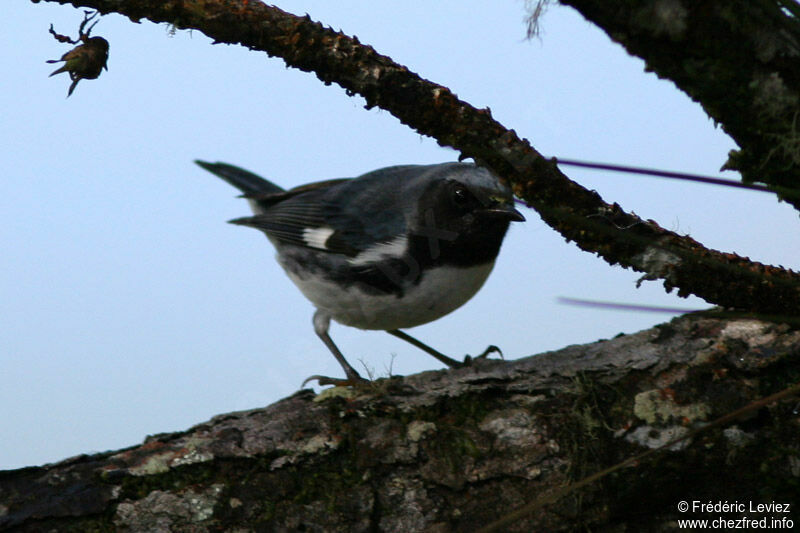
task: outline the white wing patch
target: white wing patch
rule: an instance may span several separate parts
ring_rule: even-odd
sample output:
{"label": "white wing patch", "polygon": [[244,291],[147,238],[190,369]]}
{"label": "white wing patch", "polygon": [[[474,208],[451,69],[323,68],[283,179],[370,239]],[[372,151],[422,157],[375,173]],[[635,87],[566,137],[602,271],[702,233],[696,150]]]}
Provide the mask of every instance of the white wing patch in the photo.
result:
{"label": "white wing patch", "polygon": [[303,231],[303,239],[308,246],[315,248],[326,250],[326,243],[330,236],[334,234],[335,230],[329,227],[319,227],[315,228],[305,228]]}
{"label": "white wing patch", "polygon": [[401,235],[390,241],[377,244],[365,250],[349,260],[349,263],[354,266],[361,266],[379,261],[385,258],[397,258],[402,257],[407,250],[408,246],[408,237],[405,235]]}

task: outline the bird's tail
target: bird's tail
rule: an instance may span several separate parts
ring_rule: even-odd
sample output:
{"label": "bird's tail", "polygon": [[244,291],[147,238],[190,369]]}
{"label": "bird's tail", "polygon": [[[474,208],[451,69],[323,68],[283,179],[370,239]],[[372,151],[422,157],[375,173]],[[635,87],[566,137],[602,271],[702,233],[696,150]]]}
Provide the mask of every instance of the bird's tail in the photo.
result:
{"label": "bird's tail", "polygon": [[212,163],[199,160],[195,160],[196,164],[227,182],[238,189],[245,195],[256,193],[264,193],[269,194],[283,192],[284,189],[261,177],[249,171],[236,166],[220,162]]}
{"label": "bird's tail", "polygon": [[[65,63],[64,65],[52,72],[49,76],[50,77],[51,77],[60,73],[68,71],[69,69],[68,65]],[[49,63],[58,61],[59,60],[54,60],[52,61],[46,61]]]}

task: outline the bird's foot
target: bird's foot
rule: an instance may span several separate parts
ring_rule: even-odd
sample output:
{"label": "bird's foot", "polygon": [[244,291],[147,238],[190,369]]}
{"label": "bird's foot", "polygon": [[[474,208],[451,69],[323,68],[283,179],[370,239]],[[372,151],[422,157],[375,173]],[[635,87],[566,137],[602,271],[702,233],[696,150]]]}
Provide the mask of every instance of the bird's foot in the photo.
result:
{"label": "bird's foot", "polygon": [[316,380],[319,386],[324,386],[331,385],[337,387],[356,387],[371,383],[371,381],[363,378],[356,374],[355,376],[351,376],[347,378],[335,378],[319,375],[313,375],[305,379],[300,387],[305,387],[308,382]]}
{"label": "bird's foot", "polygon": [[504,359],[502,351],[500,348],[494,345],[489,345],[480,355],[474,356],[466,355],[464,359],[463,366],[469,366],[474,360],[481,359],[486,359],[492,353],[499,353],[500,359]]}

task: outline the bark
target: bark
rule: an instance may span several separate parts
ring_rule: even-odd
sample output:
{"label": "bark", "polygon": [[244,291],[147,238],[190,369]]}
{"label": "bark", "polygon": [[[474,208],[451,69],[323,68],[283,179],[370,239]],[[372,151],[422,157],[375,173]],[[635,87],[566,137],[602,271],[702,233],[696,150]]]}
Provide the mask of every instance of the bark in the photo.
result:
{"label": "bark", "polygon": [[[458,99],[448,88],[421,78],[407,68],[353,38],[323,26],[307,17],[297,17],[272,6],[245,0],[186,0],[174,1],[126,0],[47,0],[124,14],[136,22],[143,18],[201,31],[219,42],[238,44],[283,58],[288,66],[315,73],[325,84],[338,83],[349,94],[361,94],[369,107],[380,106],[423,135],[428,135],[487,166],[510,183],[516,194],[537,210],[545,222],[584,250],[596,253],[612,265],[617,264],[644,273],[643,279],[662,279],[667,290],[677,289],[680,296],[693,294],[720,306],[756,312],[764,315],[797,316],[800,309],[800,275],[788,269],[765,265],[739,256],[705,248],[693,239],[665,230],[654,221],[642,219],[568,179],[553,162],[545,159],[526,141],[494,120],[489,109],[477,109]],[[770,139],[771,131],[752,130],[752,135]],[[728,45],[712,35],[715,46],[725,49]]]}
{"label": "bark", "polygon": [[[118,451],[77,457],[55,464],[0,473],[0,528],[21,531],[326,531],[475,531],[536,498],[701,426],[754,400],[800,382],[800,332],[781,325],[742,319],[729,320],[687,316],[642,332],[515,361],[480,361],[473,367],[376,381],[369,389],[352,390],[335,389],[319,397],[306,389],[269,407],[219,416],[184,432],[150,436],[142,445]],[[564,497],[503,529],[507,531],[560,531],[582,529],[624,531],[674,531],[677,518],[714,518],[714,513],[679,513],[679,501],[800,503],[800,420],[795,399],[772,404],[729,425],[708,430]],[[793,506],[789,514],[768,513],[764,516],[800,520]],[[728,518],[763,516],[748,512],[723,515]]]}

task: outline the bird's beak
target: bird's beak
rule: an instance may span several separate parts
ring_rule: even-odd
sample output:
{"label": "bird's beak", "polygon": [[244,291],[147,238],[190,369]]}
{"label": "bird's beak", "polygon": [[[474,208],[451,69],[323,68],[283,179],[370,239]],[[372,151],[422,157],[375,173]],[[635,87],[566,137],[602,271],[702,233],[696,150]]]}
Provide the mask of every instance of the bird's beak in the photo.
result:
{"label": "bird's beak", "polygon": [[524,216],[515,208],[513,202],[499,202],[487,207],[481,208],[478,212],[482,215],[493,218],[498,218],[505,219],[516,222],[522,222],[526,220]]}

